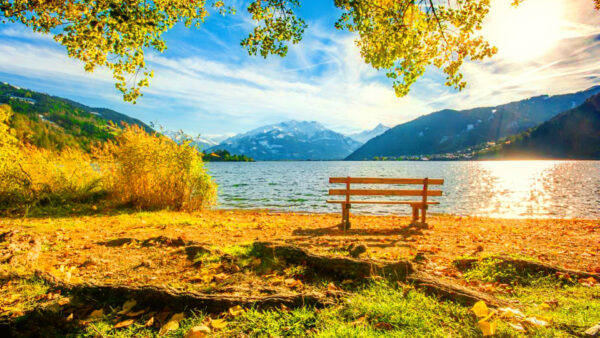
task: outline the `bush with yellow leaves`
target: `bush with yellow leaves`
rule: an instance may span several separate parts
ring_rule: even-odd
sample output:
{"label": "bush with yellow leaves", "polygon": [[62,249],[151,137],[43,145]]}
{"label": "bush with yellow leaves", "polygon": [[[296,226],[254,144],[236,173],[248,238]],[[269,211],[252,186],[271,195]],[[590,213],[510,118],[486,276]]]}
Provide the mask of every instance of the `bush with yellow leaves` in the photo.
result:
{"label": "bush with yellow leaves", "polygon": [[216,202],[216,185],[205,171],[200,153],[186,141],[177,143],[166,137],[156,134],[149,134],[137,125],[125,126],[122,132],[113,141],[109,141],[94,151],[98,157],[100,166],[107,170],[106,178],[110,187],[110,193],[113,199],[120,204],[140,209],[158,209],[169,208],[175,210],[197,210]]}
{"label": "bush with yellow leaves", "polygon": [[19,143],[8,125],[8,121],[12,113],[9,106],[0,105],[0,212],[9,213],[20,211],[27,211],[30,207],[48,205],[61,206],[70,203],[85,203],[94,202],[103,197],[109,197],[118,204],[143,209],[152,209],[197,210],[216,202],[216,185],[205,171],[200,153],[186,141],[177,143],[159,134],[148,134],[138,126],[126,126],[116,137],[114,141],[109,141],[93,149],[92,155],[78,149],[66,148],[59,152]]}
{"label": "bush with yellow leaves", "polygon": [[59,152],[55,152],[23,144],[19,144],[7,124],[11,114],[10,108],[6,106],[0,106],[0,210],[7,211],[26,210],[35,205],[58,204],[63,204],[67,202],[87,202],[104,194],[103,177],[102,171],[93,166],[91,156],[79,150],[66,148]]}

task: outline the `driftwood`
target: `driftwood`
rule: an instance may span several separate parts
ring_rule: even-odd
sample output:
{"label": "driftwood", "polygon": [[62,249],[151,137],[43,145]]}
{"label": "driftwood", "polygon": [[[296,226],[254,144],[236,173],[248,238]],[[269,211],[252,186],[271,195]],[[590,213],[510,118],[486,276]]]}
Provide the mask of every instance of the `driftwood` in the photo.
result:
{"label": "driftwood", "polygon": [[600,274],[562,268],[539,262],[504,256],[491,256],[483,258],[467,258],[455,260],[454,265],[462,271],[471,269],[475,264],[483,259],[492,259],[497,261],[497,265],[501,266],[513,266],[518,272],[525,273],[552,275],[562,274],[563,275],[568,275],[575,278],[587,278],[592,277],[599,281],[600,281]]}
{"label": "driftwood", "polygon": [[398,281],[408,282],[427,293],[432,294],[444,299],[451,300],[467,305],[472,305],[479,301],[484,301],[490,307],[506,306],[507,302],[487,294],[472,290],[464,287],[415,270],[412,264],[408,261],[400,261],[393,263],[388,263],[371,260],[361,260],[343,257],[330,257],[312,254],[301,248],[294,246],[260,242],[254,242],[255,252],[270,257],[276,257],[291,263],[308,265],[317,273],[325,274],[338,279],[361,278],[379,276]]}
{"label": "driftwood", "polygon": [[100,301],[113,298],[124,299],[134,299],[141,304],[160,307],[168,306],[174,310],[180,310],[192,308],[201,309],[209,313],[221,313],[236,305],[261,309],[277,308],[283,305],[289,308],[296,308],[304,306],[312,306],[321,307],[333,304],[333,300],[326,295],[318,293],[294,293],[276,294],[265,296],[252,296],[196,293],[197,292],[180,292],[160,286],[133,286],[87,283],[76,284],[65,282],[46,272],[37,271],[36,276],[44,281],[54,289],[76,295],[89,297]]}

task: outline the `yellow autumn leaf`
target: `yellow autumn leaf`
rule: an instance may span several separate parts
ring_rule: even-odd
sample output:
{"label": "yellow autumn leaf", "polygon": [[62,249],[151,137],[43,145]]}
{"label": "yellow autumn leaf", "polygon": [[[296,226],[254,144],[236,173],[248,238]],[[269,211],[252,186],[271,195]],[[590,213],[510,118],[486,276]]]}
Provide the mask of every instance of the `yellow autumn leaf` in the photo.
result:
{"label": "yellow autumn leaf", "polygon": [[240,315],[244,313],[245,311],[240,305],[236,305],[236,306],[229,308],[229,313],[233,316],[235,317]]}
{"label": "yellow autumn leaf", "polygon": [[117,329],[127,327],[131,325],[135,322],[133,319],[127,319],[129,320],[125,320],[118,323],[114,326],[114,329]]}
{"label": "yellow autumn leaf", "polygon": [[130,317],[136,317],[146,312],[146,309],[142,309],[142,310],[127,313],[127,316]]}
{"label": "yellow autumn leaf", "polygon": [[179,322],[177,321],[171,320],[166,323],[166,324],[162,326],[159,332],[160,335],[162,335],[168,332],[176,330],[179,328]]}
{"label": "yellow autumn leaf", "polygon": [[154,325],[154,317],[152,317],[143,325],[146,327],[152,327],[150,326]]}
{"label": "yellow autumn leaf", "polygon": [[227,326],[227,322],[225,320],[221,319],[214,319],[216,320],[211,320],[210,324],[212,328],[217,329],[222,329],[226,327]]}
{"label": "yellow autumn leaf", "polygon": [[118,314],[125,314],[129,312],[137,303],[135,300],[131,299],[123,303],[122,310],[117,313]]}
{"label": "yellow autumn leaf", "polygon": [[484,317],[488,316],[489,312],[489,310],[487,306],[484,301],[478,301],[478,302],[474,304],[473,308],[471,309],[475,314],[478,317]]}
{"label": "yellow autumn leaf", "polygon": [[478,325],[481,330],[483,334],[483,336],[490,336],[495,334],[497,326],[497,321],[490,322],[482,320],[478,322]]}
{"label": "yellow autumn leaf", "polygon": [[550,305],[546,303],[541,303],[543,304],[538,305],[538,308],[541,310],[548,310],[552,307]]}
{"label": "yellow autumn leaf", "polygon": [[211,333],[211,332],[210,328],[205,325],[200,325],[198,326],[192,327],[186,334],[183,338],[199,338],[204,337],[209,334]]}
{"label": "yellow autumn leaf", "polygon": [[98,309],[100,310],[94,310],[89,316],[90,319],[94,319],[101,318],[104,314],[104,310],[102,309]]}
{"label": "yellow autumn leaf", "polygon": [[501,316],[504,318],[523,317],[525,316],[520,310],[507,307],[505,308],[500,308],[499,311],[501,312]]}

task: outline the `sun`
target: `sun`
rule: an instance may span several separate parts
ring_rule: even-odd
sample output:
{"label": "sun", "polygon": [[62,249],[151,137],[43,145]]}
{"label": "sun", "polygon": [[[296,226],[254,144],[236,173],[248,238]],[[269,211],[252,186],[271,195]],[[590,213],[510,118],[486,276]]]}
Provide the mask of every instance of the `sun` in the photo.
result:
{"label": "sun", "polygon": [[484,24],[482,32],[489,42],[498,47],[498,57],[512,61],[527,61],[542,57],[558,44],[563,36],[563,26],[565,11],[563,0],[526,0],[517,7],[513,7],[510,0],[494,0],[489,15]]}

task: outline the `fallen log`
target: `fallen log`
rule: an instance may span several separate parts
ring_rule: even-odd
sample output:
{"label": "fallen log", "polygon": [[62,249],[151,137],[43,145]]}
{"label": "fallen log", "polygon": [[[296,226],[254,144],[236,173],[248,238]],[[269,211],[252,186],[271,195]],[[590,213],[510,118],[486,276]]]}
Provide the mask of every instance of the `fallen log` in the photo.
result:
{"label": "fallen log", "polygon": [[581,271],[563,268],[539,262],[499,255],[500,256],[490,256],[482,258],[466,258],[458,259],[453,262],[458,269],[462,271],[472,269],[475,264],[483,260],[490,259],[497,261],[497,265],[500,267],[513,266],[519,273],[526,273],[550,275],[550,276],[562,274],[563,275],[568,275],[575,278],[587,278],[592,277],[599,281],[600,281],[600,274]]}
{"label": "fallen log", "polygon": [[276,244],[267,242],[255,242],[253,245],[254,252],[263,257],[276,258],[282,259],[289,263],[310,266],[316,273],[327,275],[339,280],[350,279],[363,278],[375,276],[380,276],[395,280],[404,280],[408,274],[413,273],[414,269],[412,265],[409,261],[400,261],[392,263],[383,262],[372,260],[363,260],[347,257],[331,257],[313,254],[297,246]]}
{"label": "fallen log", "polygon": [[326,295],[314,292],[308,293],[282,293],[263,296],[254,296],[215,294],[208,294],[193,292],[180,292],[160,286],[134,286],[86,283],[76,284],[63,281],[46,272],[36,271],[35,275],[46,282],[51,288],[77,296],[83,296],[98,300],[115,299],[135,299],[138,303],[147,306],[161,307],[168,306],[174,310],[181,310],[194,308],[203,310],[208,313],[221,313],[236,305],[248,308],[266,309],[273,308],[278,308],[283,305],[289,308],[296,308],[306,306],[325,307],[323,306],[334,304],[334,300]]}
{"label": "fallen log", "polygon": [[425,292],[446,300],[451,300],[469,306],[479,301],[483,301],[489,306],[494,307],[507,306],[508,302],[499,299],[491,295],[469,289],[457,284],[449,282],[416,270],[410,262],[404,261],[389,263],[371,260],[362,260],[346,257],[331,257],[312,254],[301,248],[295,246],[276,244],[264,242],[254,242],[254,249],[256,253],[270,257],[276,257],[295,264],[303,264],[309,266],[318,274],[324,274],[339,279],[345,279],[364,278],[376,276],[384,277],[391,280],[411,283]]}

